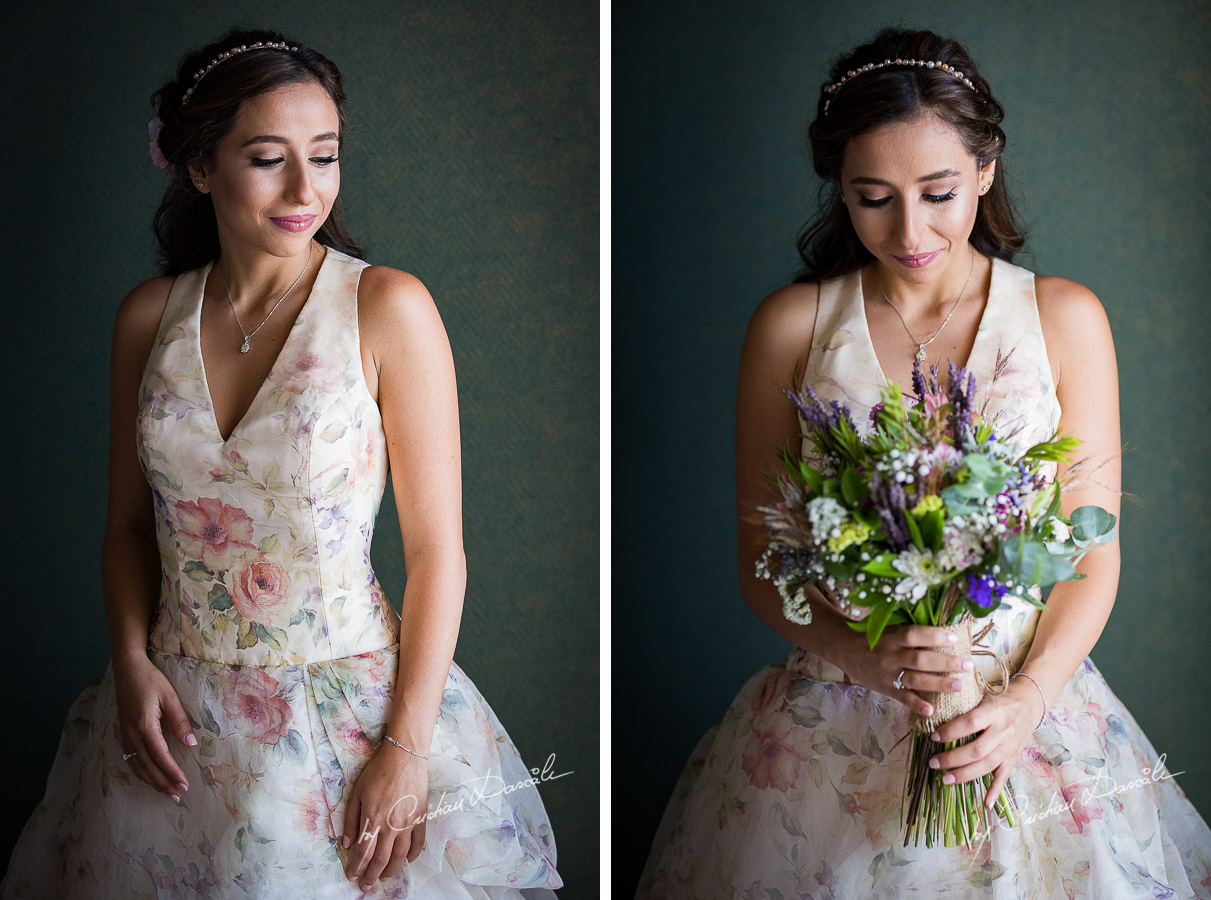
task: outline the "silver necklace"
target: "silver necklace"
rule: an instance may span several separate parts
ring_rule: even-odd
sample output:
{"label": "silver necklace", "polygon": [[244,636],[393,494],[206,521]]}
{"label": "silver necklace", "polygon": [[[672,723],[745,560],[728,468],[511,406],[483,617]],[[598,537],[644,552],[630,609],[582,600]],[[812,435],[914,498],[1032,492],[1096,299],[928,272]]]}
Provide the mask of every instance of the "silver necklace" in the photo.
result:
{"label": "silver necklace", "polygon": [[888,298],[881,284],[881,277],[876,266],[876,278],[883,298],[895,311],[911,340],[918,345],[918,350],[915,356],[918,361],[924,362],[926,358],[925,347],[932,343],[948,323],[965,295],[971,279],[974,268],[974,253],[972,253],[968,276],[961,293],[954,303],[950,312],[942,324],[927,341],[921,342],[914,336],[896,305]]}
{"label": "silver necklace", "polygon": [[244,355],[250,351],[250,338],[260,330],[284,300],[299,282],[309,266],[313,250],[314,242],[309,242],[309,251],[307,261],[304,268],[289,288],[275,304],[263,321],[250,333],[245,331],[237,313],[226,281],[224,268],[220,259],[220,271],[229,301],[238,325],[244,338],[240,351]]}

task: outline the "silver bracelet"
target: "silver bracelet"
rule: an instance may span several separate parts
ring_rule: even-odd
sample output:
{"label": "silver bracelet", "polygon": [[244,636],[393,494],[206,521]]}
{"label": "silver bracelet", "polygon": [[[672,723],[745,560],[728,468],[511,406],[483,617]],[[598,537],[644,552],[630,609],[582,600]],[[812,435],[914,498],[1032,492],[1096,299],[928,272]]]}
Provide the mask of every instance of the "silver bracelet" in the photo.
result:
{"label": "silver bracelet", "polygon": [[430,757],[419,754],[396,741],[388,735],[384,735],[385,740],[405,751],[423,760],[428,760]]}
{"label": "silver bracelet", "polygon": [[1036,725],[1036,729],[1042,725],[1047,713],[1048,705],[1044,694],[1041,688],[1035,679],[1025,672],[1019,672],[1012,675],[1011,679],[1018,677],[1025,677],[1032,682],[1038,691],[1043,702],[1044,708],[1038,724]]}

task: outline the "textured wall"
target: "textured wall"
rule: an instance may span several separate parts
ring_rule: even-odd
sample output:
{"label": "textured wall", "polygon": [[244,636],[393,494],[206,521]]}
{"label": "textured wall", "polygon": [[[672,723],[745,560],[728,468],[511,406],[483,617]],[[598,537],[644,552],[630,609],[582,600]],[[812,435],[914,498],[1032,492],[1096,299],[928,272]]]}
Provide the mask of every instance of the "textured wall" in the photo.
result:
{"label": "textured wall", "polygon": [[613,640],[628,662],[615,667],[614,784],[625,804],[614,806],[615,887],[621,895],[632,888],[672,785],[692,746],[754,671],[786,654],[789,645],[748,613],[736,586],[732,439],[736,368],[747,318],[763,295],[787,282],[797,266],[794,239],[815,198],[804,137],[830,57],[891,24],[931,28],[964,41],[1007,109],[1008,165],[1031,238],[1022,265],[1085,283],[1103,300],[1114,332],[1120,368],[1125,487],[1143,502],[1123,504],[1123,572],[1118,602],[1092,657],[1132,712],[1204,817],[1211,817],[1211,784],[1203,659],[1211,628],[1205,576],[1211,474],[1204,457],[1211,440],[1206,349],[1211,338],[1209,87],[1205,50],[1211,37],[1207,6],[1198,2],[973,3],[863,2],[699,3],[688,16],[680,3],[622,3],[614,13],[613,176],[614,513]]}
{"label": "textured wall", "polygon": [[[465,535],[470,581],[456,658],[484,692],[530,765],[556,753],[556,770],[576,773],[543,786],[569,898],[594,896],[597,881],[598,337],[598,9],[554,0],[295,3],[163,1],[81,4],[50,13],[31,1],[7,6],[0,109],[8,171],[3,190],[6,422],[5,601],[8,631],[5,754],[7,816],[0,823],[1,859],[42,793],[67,706],[109,661],[98,559],[105,517],[109,341],[116,304],[133,285],[154,274],[150,222],[165,181],[147,154],[148,99],[185,50],[214,39],[232,24],[274,28],[315,46],[335,60],[345,74],[351,128],[342,161],[342,192],[350,228],[367,248],[368,260],[412,271],[428,285],[445,320],[458,368],[463,441]],[[389,488],[374,551],[382,580],[398,608],[404,577],[399,534]]]}

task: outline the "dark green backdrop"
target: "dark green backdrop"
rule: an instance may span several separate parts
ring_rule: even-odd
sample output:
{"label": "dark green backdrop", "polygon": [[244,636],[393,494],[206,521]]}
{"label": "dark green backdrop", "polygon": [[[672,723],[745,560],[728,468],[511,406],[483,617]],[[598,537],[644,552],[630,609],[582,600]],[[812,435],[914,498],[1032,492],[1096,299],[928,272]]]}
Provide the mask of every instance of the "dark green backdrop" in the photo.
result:
{"label": "dark green backdrop", "polygon": [[[109,342],[114,311],[127,290],[155,273],[150,223],[166,179],[148,157],[149,98],[185,50],[214,39],[232,24],[274,28],[320,49],[341,66],[348,95],[349,137],[342,158],[342,194],[351,231],[366,245],[368,260],[412,271],[429,287],[447,326],[458,370],[463,441],[465,538],[470,578],[456,659],[483,691],[531,766],[556,753],[555,771],[574,773],[540,787],[554,826],[566,898],[595,897],[598,877],[598,180],[599,12],[596,5],[545,0],[334,3],[158,0],[149,2],[6,6],[0,118],[7,169],[3,190],[6,465],[4,536],[6,625],[4,762],[6,814],[0,824],[0,866],[43,790],[67,706],[109,661],[98,557],[105,519]],[[399,533],[389,487],[373,552],[380,575],[398,610],[404,579]]]}
{"label": "dark green backdrop", "polygon": [[1031,233],[1024,266],[1086,283],[1105,304],[1116,339],[1121,386],[1125,487],[1143,502],[1123,504],[1123,570],[1118,602],[1092,657],[1141,725],[1204,818],[1211,815],[1205,652],[1211,629],[1206,574],[1211,486],[1207,348],[1211,340],[1209,92],[1211,30],[1205,4],[1197,2],[1000,3],[799,1],[748,4],[643,2],[616,4],[613,23],[613,519],[614,767],[615,890],[629,897],[675,779],[695,742],[758,667],[784,657],[790,646],[748,612],[738,591],[735,564],[733,434],[736,367],[747,319],[761,297],[789,281],[798,263],[794,240],[815,199],[804,135],[831,57],[893,22],[950,33],[966,44],[1006,108],[1007,167]]}

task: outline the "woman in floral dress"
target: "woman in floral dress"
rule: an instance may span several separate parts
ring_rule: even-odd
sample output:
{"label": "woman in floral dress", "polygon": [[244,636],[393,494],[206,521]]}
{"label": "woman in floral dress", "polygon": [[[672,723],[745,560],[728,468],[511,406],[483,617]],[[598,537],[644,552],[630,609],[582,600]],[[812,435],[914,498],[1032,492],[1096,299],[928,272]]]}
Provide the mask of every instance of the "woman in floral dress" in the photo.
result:
{"label": "woman in floral dress", "polygon": [[933,714],[922,692],[958,691],[957,672],[978,670],[990,682],[1000,680],[996,661],[945,654],[946,629],[914,625],[889,626],[873,651],[830,597],[812,588],[810,625],[789,622],[775,587],[755,572],[768,538],[756,508],[772,499],[762,473],[781,470],[774,445],[792,446],[801,429],[793,407],[777,389],[792,377],[827,401],[846,403],[863,431],[886,383],[910,386],[914,357],[945,371],[949,359],[975,373],[983,395],[975,403],[1024,449],[1061,431],[1082,439],[1080,452],[1101,467],[1064,494],[1064,514],[1087,504],[1119,513],[1120,444],[1115,353],[1106,313],[1091,290],[1063,278],[1038,276],[1012,263],[1024,240],[1005,191],[1003,110],[963,47],[929,32],[886,30],[834,63],[809,132],[815,167],[831,198],[799,245],[807,268],[799,281],[768,296],[752,315],[740,363],[736,441],[741,587],[751,611],[795,645],[787,660],[757,672],[692,752],[661,822],[637,893],[638,898],[1078,898],[1211,897],[1211,831],[1177,785],[1172,773],[1088,657],[1113,607],[1120,572],[1117,541],[1092,550],[1078,566],[1085,578],[1053,587],[1044,612],[1016,598],[991,613],[985,645],[1015,673],[1005,689],[937,729],[935,740],[977,739],[935,757],[948,784],[991,775],[990,802],[1006,787],[1015,797],[1024,821],[1012,829],[999,820],[968,847],[906,846],[900,818],[910,712]]}
{"label": "woman in floral dress", "polygon": [[[275,33],[237,31],[183,59],[178,76],[157,92],[151,156],[174,176],[156,220],[166,273],[134,288],[119,308],[113,337],[110,499],[102,568],[113,661],[70,709],[45,796],[22,832],[0,893],[4,897],[151,898],[490,897],[550,896],[560,885],[552,829],[530,773],[487,702],[453,660],[464,592],[458,412],[451,352],[439,315],[423,284],[403,271],[365,264],[341,217],[339,159],[346,124],[339,71],[324,55]],[[389,468],[393,477],[408,574],[401,618],[385,598],[369,561],[372,531]]]}

